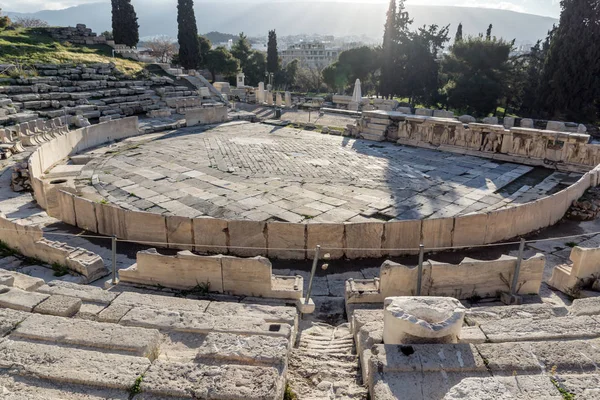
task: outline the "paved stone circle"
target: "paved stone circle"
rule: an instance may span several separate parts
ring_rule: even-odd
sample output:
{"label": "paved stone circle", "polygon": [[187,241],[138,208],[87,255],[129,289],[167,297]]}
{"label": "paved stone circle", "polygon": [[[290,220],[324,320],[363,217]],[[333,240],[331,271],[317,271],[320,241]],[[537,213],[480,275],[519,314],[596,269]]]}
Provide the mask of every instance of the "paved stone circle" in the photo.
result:
{"label": "paved stone circle", "polygon": [[303,222],[342,222],[383,221],[395,219],[437,218],[505,207],[511,204],[533,201],[572,182],[581,175],[555,172],[545,169],[438,151],[356,139],[264,124],[230,123],[207,130],[188,128],[158,137],[154,135],[123,151],[114,153],[107,152],[93,173],[95,187],[108,201],[124,203],[130,208],[169,215],[195,217],[204,215],[219,218]]}

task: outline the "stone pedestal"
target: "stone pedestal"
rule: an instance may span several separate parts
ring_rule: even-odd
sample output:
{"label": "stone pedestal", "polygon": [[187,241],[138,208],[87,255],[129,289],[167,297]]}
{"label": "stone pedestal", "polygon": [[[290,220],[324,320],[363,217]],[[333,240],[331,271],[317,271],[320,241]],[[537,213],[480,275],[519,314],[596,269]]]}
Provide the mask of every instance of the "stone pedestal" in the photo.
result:
{"label": "stone pedestal", "polygon": [[265,93],[265,97],[266,97],[265,101],[267,105],[273,105],[273,94],[268,89]]}
{"label": "stone pedestal", "polygon": [[446,297],[387,297],[384,302],[384,322],[383,339],[385,344],[424,344],[447,343],[457,343],[464,320],[465,308],[457,299]]}
{"label": "stone pedestal", "polygon": [[292,102],[291,93],[288,91],[286,91],[285,94],[285,107],[290,108],[292,107]]}
{"label": "stone pedestal", "polygon": [[261,104],[264,103],[265,99],[264,92],[265,94],[264,86],[264,82],[260,82],[256,91],[256,100],[257,104]]}
{"label": "stone pedestal", "polygon": [[282,96],[280,92],[277,92],[276,95],[276,106],[278,107],[282,107],[283,105],[283,101]]}

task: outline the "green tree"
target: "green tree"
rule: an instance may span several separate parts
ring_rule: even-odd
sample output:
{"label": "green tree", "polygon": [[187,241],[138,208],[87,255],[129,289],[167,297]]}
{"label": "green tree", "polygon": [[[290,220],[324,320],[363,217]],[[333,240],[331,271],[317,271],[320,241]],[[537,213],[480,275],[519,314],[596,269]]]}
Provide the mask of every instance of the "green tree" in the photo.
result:
{"label": "green tree", "polygon": [[521,97],[521,103],[519,109],[519,113],[524,116],[537,117],[541,116],[540,110],[544,106],[540,101],[539,94],[543,86],[542,77],[543,79],[544,65],[550,44],[551,36],[555,30],[550,30],[544,42],[540,40],[533,46],[528,54],[524,57],[523,64],[525,79],[524,77],[523,89]]}
{"label": "green tree", "polygon": [[123,44],[130,47],[136,47],[139,41],[139,25],[137,21],[138,19],[134,8],[130,0],[111,0],[112,10],[112,24],[114,41],[118,44]]}
{"label": "green tree", "polygon": [[276,73],[279,69],[279,60],[277,46],[277,38],[275,30],[271,30],[268,35],[267,56],[267,71],[270,73]]}
{"label": "green tree", "polygon": [[[386,97],[393,95],[393,86],[394,54],[397,42],[397,23],[396,19],[397,15],[397,4],[396,0],[390,0],[390,2],[386,16],[386,22],[384,26],[384,32],[382,48],[382,56],[380,85],[379,92]],[[333,71],[327,72],[331,77],[335,78]]]}
{"label": "green tree", "polygon": [[590,122],[598,119],[600,107],[600,7],[597,0],[562,0],[561,4],[562,10],[558,27],[552,36],[542,78],[543,86],[539,93],[539,97],[543,110],[549,118],[566,119]]}
{"label": "green tree", "polygon": [[206,67],[209,71],[211,73],[213,82],[215,81],[217,72],[225,77],[233,77],[239,70],[239,61],[224,47],[221,46],[209,51],[207,57]]}
{"label": "green tree", "polygon": [[247,65],[244,71],[246,84],[250,86],[258,86],[259,82],[264,81],[267,61],[266,60],[266,56],[264,52],[256,51],[252,51],[248,59]]}
{"label": "green tree", "polygon": [[198,67],[203,68],[207,67],[206,66],[207,58],[208,54],[212,47],[212,45],[209,39],[204,36],[198,36],[199,47],[200,51],[200,60],[198,64]]}
{"label": "green tree", "polygon": [[[0,14],[0,29],[6,28],[6,27],[10,26],[11,22],[10,18],[7,16],[3,16]],[[0,7],[0,13],[2,9]]]}
{"label": "green tree", "polygon": [[445,89],[449,106],[458,110],[480,116],[486,116],[490,113],[495,111],[499,100],[502,96],[507,75],[510,71],[509,56],[513,44],[500,39],[485,40],[481,37],[470,38],[453,44],[450,49],[450,54],[444,59],[443,68],[449,79]]}
{"label": "green tree", "polygon": [[338,90],[344,92],[348,87],[352,88],[356,79],[360,79],[364,92],[372,88],[372,78],[380,65],[380,55],[378,50],[367,46],[361,47],[344,51],[340,54],[337,61],[323,70],[323,82],[336,92]]}
{"label": "green tree", "polygon": [[196,68],[200,65],[201,61],[200,46],[198,38],[198,33],[196,20],[193,5],[194,5],[193,0],[178,0],[178,14],[177,18],[178,22],[179,62],[184,69],[192,69]]}
{"label": "green tree", "polygon": [[491,37],[492,33],[492,30],[493,26],[491,23],[488,27],[488,28],[486,32],[486,40],[491,40],[492,36]]}
{"label": "green tree", "polygon": [[462,22],[458,25],[454,41],[457,42],[462,41],[463,39],[463,27]]}
{"label": "green tree", "polygon": [[233,46],[231,52],[234,57],[239,60],[242,71],[246,71],[248,64],[252,51],[250,43],[243,32],[239,34],[239,38],[237,42]]}

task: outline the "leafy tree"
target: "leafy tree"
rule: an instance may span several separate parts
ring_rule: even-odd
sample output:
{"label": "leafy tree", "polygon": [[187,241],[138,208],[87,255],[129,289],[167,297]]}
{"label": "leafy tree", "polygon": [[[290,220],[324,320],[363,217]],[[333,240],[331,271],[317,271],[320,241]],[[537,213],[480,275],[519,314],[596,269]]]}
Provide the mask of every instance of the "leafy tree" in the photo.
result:
{"label": "leafy tree", "polygon": [[279,84],[284,86],[286,88],[292,87],[295,83],[299,68],[299,60],[295,59],[288,63],[285,68],[281,69],[276,73],[276,77],[275,81]]}
{"label": "leafy tree", "polygon": [[360,78],[362,86],[365,91],[370,87],[370,82],[380,64],[380,56],[379,51],[370,47],[365,46],[348,50],[340,53],[337,61],[323,70],[323,80],[329,87],[335,90],[339,89],[343,92],[348,86],[353,87],[355,80]]}
{"label": "leafy tree", "polygon": [[267,71],[270,73],[276,73],[279,69],[279,60],[277,48],[277,38],[275,30],[271,30],[268,35],[267,58]]}
{"label": "leafy tree", "polygon": [[176,45],[172,38],[165,36],[160,36],[154,38],[151,40],[144,43],[144,46],[148,48],[153,56],[157,58],[160,62],[165,63],[170,63],[173,57],[177,50]]}
{"label": "leafy tree", "polygon": [[561,4],[562,10],[559,24],[552,36],[544,67],[542,78],[543,85],[539,98],[545,112],[551,118],[569,119],[579,121],[593,121],[598,118],[600,107],[600,7],[597,0],[563,0]]}
{"label": "leafy tree", "polygon": [[[386,22],[384,28],[384,32],[382,48],[382,54],[381,75],[379,92],[384,96],[389,96],[393,94],[393,80],[394,58],[394,51],[396,46],[397,38],[396,32],[397,28],[396,14],[397,10],[397,5],[396,0],[390,0],[390,2],[386,16]],[[334,78],[332,83],[336,83],[338,79],[335,79],[336,74],[332,71],[328,72],[328,76]]]}
{"label": "leafy tree", "polygon": [[522,73],[524,76],[523,88],[521,96],[521,103],[519,109],[520,114],[533,117],[540,117],[542,113],[540,112],[543,106],[540,97],[540,92],[544,84],[542,81],[544,69],[544,65],[550,45],[551,38],[555,28],[547,33],[548,35],[544,42],[540,40],[533,46],[528,54],[524,57],[523,64],[523,69]]}
{"label": "leafy tree", "polygon": [[[3,16],[0,14],[0,29],[6,28],[6,27],[10,26],[11,22],[10,18],[7,16]],[[2,9],[0,7],[0,13]]]}
{"label": "leafy tree", "polygon": [[486,40],[491,40],[492,30],[493,26],[491,23],[488,27],[487,31],[486,32]]}
{"label": "leafy tree", "polygon": [[136,47],[139,41],[139,25],[137,21],[138,19],[134,8],[130,0],[111,0],[112,8],[112,27],[114,40],[118,44],[123,44],[130,47]]}
{"label": "leafy tree", "polygon": [[314,66],[310,66],[304,67],[299,68],[297,73],[296,84],[299,90],[306,92],[314,92],[319,93],[323,88],[323,72],[324,68],[319,65]]}
{"label": "leafy tree", "polygon": [[232,55],[240,61],[240,65],[243,71],[245,72],[248,66],[248,64],[252,51],[250,43],[243,32],[239,34],[239,38],[237,42],[233,46],[231,51]]}
{"label": "leafy tree", "polygon": [[193,69],[199,66],[201,62],[200,43],[199,45],[197,25],[193,6],[193,0],[178,0],[178,32],[179,54],[179,61],[182,67],[186,69]]}
{"label": "leafy tree", "polygon": [[204,36],[198,36],[198,39],[200,51],[200,60],[197,66],[202,68],[206,67],[207,58],[208,54],[212,47],[212,45],[209,39]]}
{"label": "leafy tree", "polygon": [[462,41],[463,39],[463,27],[462,22],[458,25],[454,41],[457,42]]}
{"label": "leafy tree", "polygon": [[513,44],[500,39],[485,40],[480,37],[470,38],[453,44],[450,50],[450,54],[444,59],[443,68],[449,79],[445,88],[448,104],[453,108],[480,116],[485,116],[494,111],[498,105],[498,101],[502,96],[507,75],[510,69],[509,56]]}
{"label": "leafy tree", "polygon": [[258,86],[259,82],[264,81],[267,61],[266,60],[266,56],[264,52],[256,51],[252,51],[248,59],[247,65],[244,71],[247,86]]}
{"label": "leafy tree", "polygon": [[107,41],[108,40],[114,40],[113,32],[108,30],[101,33],[101,35],[105,37]]}
{"label": "leafy tree", "polygon": [[207,55],[206,67],[211,73],[213,82],[215,81],[217,72],[225,77],[230,77],[236,74],[239,70],[239,61],[225,48],[220,46],[215,49],[210,50]]}

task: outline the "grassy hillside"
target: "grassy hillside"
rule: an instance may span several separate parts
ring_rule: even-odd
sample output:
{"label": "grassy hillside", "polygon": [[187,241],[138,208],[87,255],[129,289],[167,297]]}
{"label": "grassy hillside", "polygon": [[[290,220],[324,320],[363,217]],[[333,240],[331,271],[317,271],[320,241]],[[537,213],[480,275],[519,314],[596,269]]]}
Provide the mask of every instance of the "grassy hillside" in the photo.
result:
{"label": "grassy hillside", "polygon": [[13,30],[6,30],[0,31],[0,63],[18,63],[24,65],[30,65],[36,63],[83,63],[114,62],[120,71],[128,75],[135,75],[143,70],[145,65],[135,61],[112,56],[112,49],[106,45],[77,45],[66,43],[60,43],[38,29],[26,29],[21,28]]}

